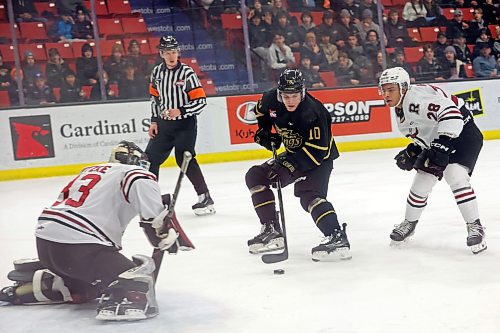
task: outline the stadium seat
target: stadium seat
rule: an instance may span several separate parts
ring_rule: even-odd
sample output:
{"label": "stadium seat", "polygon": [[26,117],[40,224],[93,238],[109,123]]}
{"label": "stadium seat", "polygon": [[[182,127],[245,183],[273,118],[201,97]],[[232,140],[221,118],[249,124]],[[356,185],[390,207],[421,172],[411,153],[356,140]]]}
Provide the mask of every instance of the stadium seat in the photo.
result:
{"label": "stadium seat", "polygon": [[424,54],[423,49],[422,47],[406,47],[405,46],[404,51],[405,58],[408,63],[413,64],[417,62],[422,58]]}
{"label": "stadium seat", "polygon": [[[99,0],[101,1],[95,1],[95,11],[97,16],[108,16],[109,14],[109,12],[107,8],[106,3],[104,0]],[[89,12],[91,12],[91,4],[90,0],[84,0],[83,2],[84,6],[88,9]]]}
{"label": "stadium seat", "polygon": [[7,9],[5,5],[4,4],[0,4],[0,21],[5,21],[9,20],[7,18]]}
{"label": "stadium seat", "polygon": [[124,44],[124,48],[127,53],[128,53],[128,49],[129,45],[132,40],[136,40],[139,44],[140,46],[141,54],[145,55],[149,55],[153,54],[151,51],[148,38],[124,38],[123,40]]}
{"label": "stadium seat", "polygon": [[121,40],[102,40],[99,42],[101,53],[101,54],[103,57],[107,57],[111,56],[112,52],[112,47],[116,44],[122,44]]}
{"label": "stadium seat", "polygon": [[[73,51],[73,49],[71,43],[46,43],[45,46],[47,52],[47,56],[48,56],[49,50],[52,48],[56,48],[59,52],[62,58],[65,59],[71,59],[75,57]],[[80,53],[77,55],[80,56]]]}
{"label": "stadium seat", "polygon": [[295,61],[296,64],[299,65],[301,60],[300,53],[301,52],[293,52],[293,54]]}
{"label": "stadium seat", "polygon": [[23,22],[19,23],[20,33],[21,31],[21,37],[31,41],[36,40],[40,41],[45,40],[49,40],[44,23],[40,22]]}
{"label": "stadium seat", "polygon": [[382,0],[382,3],[384,7],[390,7],[394,6],[392,2],[392,0]]}
{"label": "stadium seat", "polygon": [[[1,24],[0,22],[0,37],[6,38],[10,40],[12,39],[11,36],[10,23],[6,22],[2,22]],[[16,32],[16,38],[20,38],[20,32],[17,24],[15,24]]]}
{"label": "stadium seat", "polygon": [[55,98],[57,103],[59,103],[61,98],[61,88],[59,87],[54,87],[53,89],[52,87],[53,94]]}
{"label": "stadium seat", "polygon": [[497,31],[496,28],[500,25],[489,24],[491,25],[488,25],[489,30],[491,31],[492,37],[494,39],[496,39],[497,35]]}
{"label": "stadium seat", "polygon": [[45,52],[44,44],[19,44],[19,50],[21,58],[23,61],[25,58],[25,52],[30,51],[32,52],[36,61],[43,61],[47,60],[46,50]]}
{"label": "stadium seat", "polygon": [[200,77],[204,75],[204,73],[202,73],[201,69],[198,63],[196,58],[183,58],[182,61],[184,63],[191,67],[197,75],[198,76]]}
{"label": "stadium seat", "polygon": [[465,72],[468,78],[473,78],[474,76],[473,65],[471,64],[464,64],[464,66]]}
{"label": "stadium seat", "polygon": [[316,11],[312,11],[311,14],[313,21],[316,25],[317,26],[321,24],[322,22],[323,15],[323,11],[320,12]]}
{"label": "stadium seat", "polygon": [[14,49],[12,45],[2,44],[0,44],[0,51],[2,55],[3,62],[13,62],[15,61],[14,54]]}
{"label": "stadium seat", "polygon": [[327,87],[335,87],[337,84],[336,78],[333,71],[329,71],[327,72],[319,72],[319,74],[321,78]]}
{"label": "stadium seat", "polygon": [[85,99],[88,100],[90,99],[90,96],[93,86],[87,85],[83,85],[81,88],[82,90],[85,94]]}
{"label": "stadium seat", "polygon": [[221,13],[221,18],[222,28],[231,30],[238,29],[242,29],[242,18],[241,14],[233,14],[223,13],[222,15]]}
{"label": "stadium seat", "polygon": [[9,98],[8,91],[0,91],[0,107],[7,107],[11,106],[10,100]]}
{"label": "stadium seat", "polygon": [[463,13],[463,20],[468,22],[472,20],[473,20],[473,18],[474,8],[461,8],[461,9]]}
{"label": "stadium seat", "polygon": [[300,25],[301,23],[301,18],[302,12],[289,12],[290,19],[291,18],[293,17],[296,18],[298,24]]}
{"label": "stadium seat", "polygon": [[115,35],[122,35],[124,34],[120,19],[116,18],[99,18],[97,19],[98,25],[98,27],[100,35],[104,35],[107,39],[108,36]]}
{"label": "stadium seat", "polygon": [[114,83],[116,84],[109,84],[109,88],[113,93],[114,97],[119,97],[119,93],[118,84]]}
{"label": "stadium seat", "polygon": [[[404,6],[407,2],[407,0],[392,0],[392,6],[399,7],[404,7]],[[400,16],[401,18],[401,15]]]}
{"label": "stadium seat", "polygon": [[423,41],[422,40],[420,33],[418,28],[407,28],[407,31],[410,38],[415,39],[419,42]]}
{"label": "stadium seat", "polygon": [[44,11],[45,12],[51,13],[55,16],[54,17],[58,16],[58,11],[55,2],[34,2],[34,5],[39,15],[39,16],[43,16]]}
{"label": "stadium seat", "polygon": [[125,17],[121,20],[124,33],[129,34],[147,34],[148,32],[146,24],[143,18],[141,17]]}
{"label": "stadium seat", "polygon": [[148,39],[149,43],[150,51],[151,49],[151,54],[156,54],[158,53],[158,49],[157,47],[159,43],[160,37],[149,37]]}
{"label": "stadium seat", "polygon": [[420,27],[419,30],[420,28],[421,41],[424,42],[435,42],[437,39],[437,35],[439,32],[440,31],[438,27]]}
{"label": "stadium seat", "polygon": [[472,54],[474,50],[475,44],[466,44],[466,45],[471,53]]}
{"label": "stadium seat", "polygon": [[128,0],[107,0],[108,7],[111,8],[110,12],[115,15],[130,15],[132,14],[132,10],[130,4]]}
{"label": "stadium seat", "polygon": [[206,94],[206,95],[211,96],[216,95],[216,91],[214,82],[210,79],[201,79],[200,81]]}

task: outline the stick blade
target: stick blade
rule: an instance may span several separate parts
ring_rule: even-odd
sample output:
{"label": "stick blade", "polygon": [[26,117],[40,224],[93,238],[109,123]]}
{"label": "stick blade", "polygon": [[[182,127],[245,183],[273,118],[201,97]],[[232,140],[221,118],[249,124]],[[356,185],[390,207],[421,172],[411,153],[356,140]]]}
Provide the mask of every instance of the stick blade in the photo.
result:
{"label": "stick blade", "polygon": [[264,263],[268,264],[280,262],[284,261],[288,259],[288,251],[286,248],[283,252],[279,253],[264,254],[261,258]]}

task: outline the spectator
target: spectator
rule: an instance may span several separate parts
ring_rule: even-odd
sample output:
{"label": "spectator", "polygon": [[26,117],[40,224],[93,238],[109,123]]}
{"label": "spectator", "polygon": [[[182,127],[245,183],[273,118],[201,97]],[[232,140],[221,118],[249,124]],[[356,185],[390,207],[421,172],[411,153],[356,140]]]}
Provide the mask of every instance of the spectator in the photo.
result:
{"label": "spectator", "polygon": [[48,32],[48,36],[55,42],[69,42],[73,41],[72,28],[73,30],[74,21],[70,13],[64,12],[60,14],[59,19],[49,28]]}
{"label": "spectator", "polygon": [[[333,17],[333,12],[329,11],[324,11],[322,19],[322,23],[316,28],[314,32],[319,35],[328,34],[332,34],[333,31],[334,18]],[[330,40],[334,40],[332,35]]]}
{"label": "spectator", "polygon": [[456,51],[453,46],[449,46],[444,49],[445,58],[441,65],[443,73],[443,77],[446,79],[452,79],[467,78],[466,71],[465,73],[464,63],[456,58]]}
{"label": "spectator", "polygon": [[293,50],[298,51],[301,44],[299,40],[299,36],[295,28],[290,24],[287,12],[281,11],[276,14],[276,19],[277,23],[273,30],[279,33],[284,36],[285,40],[285,44],[289,46]]}
{"label": "spectator", "polygon": [[472,56],[470,51],[466,44],[466,40],[464,36],[460,34],[458,34],[453,40],[453,46],[454,46],[456,50],[457,58],[458,59],[465,63],[469,63],[469,65],[472,61]]}
{"label": "spectator", "polygon": [[492,77],[498,77],[498,71],[496,62],[495,57],[491,55],[491,48],[487,43],[483,44],[482,43],[482,47],[480,51],[480,55],[474,59],[473,64],[473,68],[475,76],[483,78]]}
{"label": "spectator", "polygon": [[76,76],[73,71],[69,70],[65,74],[63,83],[60,90],[61,94],[60,103],[75,103],[83,101],[85,98],[85,92],[81,89],[80,85],[76,81]]}
{"label": "spectator", "polygon": [[448,24],[446,30],[446,34],[447,38],[452,39],[453,39],[460,35],[466,37],[468,34],[469,25],[464,21],[463,20],[463,12],[458,9],[454,11],[454,17]]}
{"label": "spectator", "polygon": [[46,67],[46,72],[47,84],[52,88],[56,87],[60,87],[64,81],[65,74],[70,70],[68,66],[62,58],[59,52],[56,48],[50,48],[49,51],[49,58]]}
{"label": "spectator", "polygon": [[494,53],[498,56],[500,60],[500,26],[496,26],[496,38],[493,43],[493,47],[492,49]]}
{"label": "spectator", "polygon": [[[359,6],[359,13],[363,13],[367,8],[372,13],[372,17],[375,22],[378,22],[378,14],[377,5],[372,1],[374,0],[361,0]],[[383,11],[383,7],[381,3],[382,9]]]}
{"label": "spectator", "polygon": [[108,73],[109,77],[109,82],[112,84],[118,83],[122,77],[124,73],[124,68],[127,61],[124,55],[124,50],[121,44],[116,43],[112,46],[111,55],[104,63],[104,70]]}
{"label": "spectator", "polygon": [[84,5],[82,0],[56,0],[56,7],[58,10],[59,15],[63,15],[63,14],[72,16],[79,10],[83,10],[86,16],[90,14]]}
{"label": "spectator", "polygon": [[16,22],[47,22],[47,19],[40,17],[34,5],[34,0],[12,0],[13,9]]}
{"label": "spectator", "polygon": [[137,40],[134,39],[130,41],[127,50],[127,61],[132,64],[135,68],[135,76],[141,77],[145,79],[149,82],[149,78],[151,73],[151,69],[148,61],[146,57],[142,55],[140,45]]}
{"label": "spectator", "polygon": [[76,66],[77,76],[78,82],[82,85],[95,85],[97,82],[98,74],[97,59],[93,55],[93,47],[88,43],[82,44],[81,54],[82,56],[76,60]]}
{"label": "spectator", "polygon": [[372,66],[370,62],[363,62],[359,67],[359,71],[360,75],[359,84],[362,85],[373,85],[377,82],[374,77],[373,70]]}
{"label": "spectator", "polygon": [[425,18],[427,22],[427,25],[432,26],[444,26],[447,24],[447,20],[445,16],[442,14],[442,10],[441,8],[435,0],[423,0],[423,4],[426,10],[426,16]]}
{"label": "spectator", "polygon": [[488,28],[484,28],[479,31],[479,35],[477,39],[475,40],[475,44],[472,55],[472,59],[476,58],[480,53],[480,49],[482,48],[482,44],[486,44],[490,45],[491,48],[492,46],[492,54],[495,56],[497,53],[493,47],[493,42],[491,39],[491,33],[489,29]]}
{"label": "spectator", "polygon": [[351,20],[351,16],[350,12],[346,9],[342,9],[339,14],[340,19],[339,22],[334,23],[333,28],[333,39],[330,40],[336,44],[337,48],[342,49],[347,41],[348,37],[352,34],[359,35],[359,31],[357,27]]}
{"label": "spectator", "polygon": [[420,59],[416,66],[417,81],[425,81],[444,80],[442,73],[442,69],[439,63],[435,57],[434,52],[431,45],[428,44],[424,46],[423,45],[424,55],[421,60]]}
{"label": "spectator", "polygon": [[[102,75],[103,77],[103,81],[105,89],[106,95],[107,100],[112,100],[117,98],[117,97],[113,89],[111,89],[111,85],[109,82],[109,78],[108,74],[105,70]],[[98,101],[102,100],[102,96],[99,82],[92,87],[92,89],[90,95],[90,100],[94,101]]]}
{"label": "spectator", "polygon": [[274,19],[275,18],[277,21],[277,17],[278,13],[283,12],[288,16],[288,12],[286,8],[283,3],[283,0],[271,0],[271,11]]}
{"label": "spectator", "polygon": [[76,39],[80,39],[85,40],[94,38],[94,36],[92,24],[87,18],[84,11],[82,9],[78,9],[77,13],[76,14],[76,20],[72,28],[72,37]]}
{"label": "spectator", "polygon": [[476,42],[476,40],[479,36],[482,29],[488,29],[488,22],[486,22],[483,18],[483,12],[482,8],[475,8],[474,11],[474,19],[470,22],[469,26],[468,35],[468,43],[472,44]]}
{"label": "spectator", "polygon": [[361,15],[360,6],[360,5],[353,0],[343,0],[342,6],[340,13],[342,13],[342,9],[345,9],[349,14],[349,16],[352,22],[350,23],[356,24],[360,22]]}
{"label": "spectator", "polygon": [[393,68],[394,67],[401,67],[407,71],[410,77],[410,81],[411,83],[415,83],[416,74],[415,73],[412,66],[407,62],[406,62],[404,53],[402,49],[396,49],[394,53],[394,58],[392,62],[389,67]]}
{"label": "spectator", "polygon": [[338,61],[338,49],[336,45],[331,43],[330,40],[330,34],[325,34],[320,36],[320,41],[319,45],[321,48],[326,57],[329,68],[333,68],[332,65]]}
{"label": "spectator", "polygon": [[[372,14],[370,10],[366,9],[365,9],[362,14],[362,21],[360,22],[356,25],[359,31],[359,36],[360,40],[365,40],[367,32],[371,30],[375,30],[379,36],[382,36],[379,26],[373,22],[372,18]],[[387,43],[387,39],[385,35],[386,34],[383,34],[384,42],[385,46]]]}
{"label": "spectator", "polygon": [[490,24],[497,22],[497,25],[498,24],[500,17],[500,9],[498,6],[498,1],[496,5],[495,3],[494,5],[493,0],[485,0],[485,1],[481,6],[481,7],[483,11],[483,17],[486,22],[490,22]]}
{"label": "spectator", "polygon": [[360,82],[360,75],[359,70],[357,67],[345,52],[339,52],[339,60],[334,70],[338,85],[343,86],[358,85]]}
{"label": "spectator", "polygon": [[404,20],[405,20],[408,27],[419,27],[428,25],[426,20],[427,12],[426,8],[421,0],[409,0],[405,5],[403,9],[403,13],[402,15]]}
{"label": "spectator", "polygon": [[25,59],[25,63],[22,69],[23,71],[23,85],[24,89],[28,89],[28,88],[33,86],[37,75],[42,75],[42,71],[40,67],[36,62],[34,55],[30,50],[26,50],[24,54]]}
{"label": "spectator", "polygon": [[376,62],[372,64],[372,72],[373,70],[375,81],[376,79],[377,83],[381,75],[384,70],[383,55],[381,51],[380,50],[377,54],[376,58]]}
{"label": "spectator", "polygon": [[297,28],[297,32],[299,37],[300,42],[303,43],[305,40],[306,33],[313,31],[317,28],[314,22],[310,12],[308,11],[303,11],[301,15],[301,21]]}
{"label": "spectator", "polygon": [[45,79],[41,73],[38,73],[34,80],[34,85],[27,87],[26,100],[26,104],[31,105],[40,105],[55,104],[55,98],[53,94],[52,90],[46,83]]}
{"label": "spectator", "polygon": [[380,48],[380,42],[379,37],[376,31],[374,30],[369,30],[366,36],[366,39],[363,46],[364,52],[364,54],[372,64],[374,61],[375,63],[377,54]]}
{"label": "spectator", "polygon": [[439,31],[437,35],[437,39],[435,43],[434,41],[433,48],[436,58],[437,58],[441,61],[444,60],[444,50],[448,45],[448,41],[445,34],[443,32]]}
{"label": "spectator", "polygon": [[0,51],[0,91],[8,91],[9,99],[12,106],[18,104],[17,84],[11,76],[10,74],[12,70],[11,66],[3,62],[3,57]]}
{"label": "spectator", "polygon": [[248,26],[250,46],[252,50],[252,56],[255,55],[257,56],[253,58],[257,58],[255,62],[258,64],[258,69],[260,72],[258,77],[262,78],[262,81],[268,81],[268,73],[267,68],[269,60],[269,47],[271,43],[272,39],[271,27],[268,24],[261,20],[261,16],[258,12],[251,17],[251,21]]}
{"label": "spectator", "polygon": [[417,40],[409,37],[406,25],[403,21],[399,19],[399,15],[396,9],[392,8],[389,12],[389,18],[384,26],[384,30],[387,37],[388,43],[388,47],[398,47],[413,46]]}
{"label": "spectator", "polygon": [[299,68],[303,75],[305,80],[305,84],[307,88],[321,88],[325,86],[325,85],[320,76],[317,70],[313,69],[311,65],[311,60],[309,56],[307,55],[303,55],[305,56],[301,56],[301,61],[300,59],[301,64]]}
{"label": "spectator", "polygon": [[310,32],[306,34],[306,39],[301,48],[300,53],[301,57],[307,55],[311,60],[312,68],[317,71],[324,70],[328,70],[328,62],[326,57],[323,51],[317,42],[315,32]]}
{"label": "spectator", "polygon": [[349,58],[353,60],[356,63],[360,63],[364,61],[366,61],[366,57],[365,57],[363,48],[359,43],[358,38],[356,34],[352,34],[347,38],[347,43],[341,50],[347,54]]}
{"label": "spectator", "polygon": [[253,1],[253,5],[254,6],[250,7],[247,18],[250,19],[256,14],[258,14],[261,18],[263,15],[263,9],[262,2],[259,0],[255,0]]}
{"label": "spectator", "polygon": [[271,68],[280,72],[286,68],[292,68],[295,64],[295,59],[290,47],[285,44],[285,40],[283,36],[275,32],[273,42],[269,48],[269,64]]}
{"label": "spectator", "polygon": [[148,83],[143,76],[137,76],[135,68],[132,63],[127,63],[124,68],[124,74],[118,84],[118,88],[119,94],[118,98],[123,99],[146,99],[149,95],[148,87]]}

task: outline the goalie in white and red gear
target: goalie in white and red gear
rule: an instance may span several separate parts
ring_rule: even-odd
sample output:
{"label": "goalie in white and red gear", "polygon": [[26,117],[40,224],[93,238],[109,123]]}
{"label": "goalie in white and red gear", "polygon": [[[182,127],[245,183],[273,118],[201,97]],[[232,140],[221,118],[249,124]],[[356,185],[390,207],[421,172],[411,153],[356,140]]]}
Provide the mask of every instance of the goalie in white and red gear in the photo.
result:
{"label": "goalie in white and red gear", "polygon": [[429,84],[411,85],[408,73],[401,66],[384,70],[379,79],[379,91],[387,104],[395,112],[398,129],[414,142],[395,156],[397,166],[404,170],[417,170],[407,201],[405,220],[392,231],[391,236],[393,244],[404,241],[414,233],[416,225],[427,203],[427,199],[437,181],[444,178],[452,190],[459,209],[466,223],[468,232],[467,243],[473,253],[478,253],[486,249],[484,230],[480,222],[475,193],[470,184],[470,179],[483,143],[483,136],[474,122],[472,115],[464,106],[464,101],[447,93],[440,88]]}
{"label": "goalie in white and red gear", "polygon": [[[84,168],[80,173],[64,187],[56,201],[39,216],[35,234],[40,265],[36,267],[24,268],[28,273],[17,274],[17,269],[8,276],[17,282],[15,286],[2,289],[0,299],[14,304],[59,302],[63,301],[82,302],[103,294],[111,295],[105,303],[101,303],[99,319],[112,320],[132,320],[148,318],[159,314],[154,296],[153,279],[154,264],[150,257],[139,256],[133,261],[121,254],[122,237],[129,223],[135,216],[140,215],[142,223],[148,237],[154,247],[165,250],[176,243],[178,233],[171,227],[165,229],[162,222],[155,219],[165,208],[155,175],[147,170],[148,164],[146,154],[133,142],[121,141],[113,150],[109,162]],[[113,305],[126,310],[109,315]],[[128,299],[127,307],[123,307],[120,297]],[[47,279],[58,283],[41,283]],[[138,271],[139,266],[146,268]]]}

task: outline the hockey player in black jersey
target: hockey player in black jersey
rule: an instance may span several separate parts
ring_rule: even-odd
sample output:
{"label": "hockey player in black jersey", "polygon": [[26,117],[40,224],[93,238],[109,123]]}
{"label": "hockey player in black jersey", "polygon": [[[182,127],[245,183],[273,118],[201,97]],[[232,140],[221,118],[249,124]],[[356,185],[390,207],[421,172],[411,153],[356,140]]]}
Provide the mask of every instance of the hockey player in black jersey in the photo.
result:
{"label": "hockey player in black jersey", "polygon": [[249,253],[256,254],[282,249],[285,243],[277,217],[274,193],[270,188],[279,178],[283,187],[294,183],[294,195],[300,198],[300,203],[304,210],[310,213],[315,223],[325,237],[321,244],[312,249],[312,260],[317,261],[328,259],[351,259],[350,248],[345,229],[346,224],[341,228],[337,219],[337,215],[331,203],[326,199],[330,174],[333,168],[333,161],[340,156],[331,132],[331,116],[321,102],[306,92],[302,72],[294,69],[287,69],[281,74],[277,88],[264,93],[258,102],[255,111],[258,122],[258,129],[254,137],[255,142],[270,150],[273,145],[277,148],[283,143],[286,151],[278,155],[277,160],[271,159],[260,165],[252,166],[246,174],[246,183],[251,193],[253,204],[261,224],[261,230],[259,234],[248,241]]}

